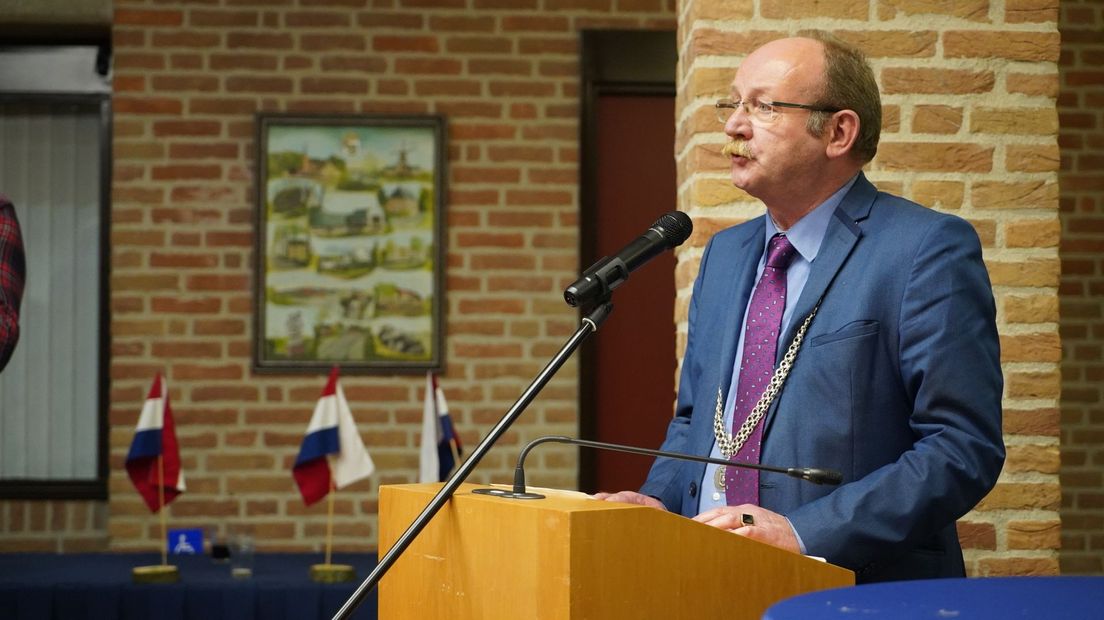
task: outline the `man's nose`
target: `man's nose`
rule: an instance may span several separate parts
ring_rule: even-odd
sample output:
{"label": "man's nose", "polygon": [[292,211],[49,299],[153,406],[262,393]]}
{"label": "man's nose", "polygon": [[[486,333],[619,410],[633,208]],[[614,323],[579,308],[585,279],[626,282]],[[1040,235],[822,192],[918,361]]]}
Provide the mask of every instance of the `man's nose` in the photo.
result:
{"label": "man's nose", "polygon": [[738,105],[729,116],[724,125],[724,131],[728,136],[746,138],[750,136],[751,127],[750,118],[744,105]]}

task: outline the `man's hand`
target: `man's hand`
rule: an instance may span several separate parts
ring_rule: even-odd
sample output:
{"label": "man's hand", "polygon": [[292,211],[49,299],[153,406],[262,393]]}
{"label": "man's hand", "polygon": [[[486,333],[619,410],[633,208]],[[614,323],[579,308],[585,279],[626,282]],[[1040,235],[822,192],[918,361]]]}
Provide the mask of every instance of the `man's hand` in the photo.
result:
{"label": "man's hand", "polygon": [[[797,553],[801,552],[797,539],[790,523],[784,516],[754,505],[746,504],[737,506],[729,506],[712,509],[695,516],[693,520],[784,549]],[[743,515],[750,515],[754,523],[753,525],[746,524]]]}
{"label": "man's hand", "polygon": [[633,504],[655,508],[666,511],[666,508],[663,503],[653,497],[630,491],[620,491],[622,492],[612,493],[600,492],[593,495],[595,499]]}

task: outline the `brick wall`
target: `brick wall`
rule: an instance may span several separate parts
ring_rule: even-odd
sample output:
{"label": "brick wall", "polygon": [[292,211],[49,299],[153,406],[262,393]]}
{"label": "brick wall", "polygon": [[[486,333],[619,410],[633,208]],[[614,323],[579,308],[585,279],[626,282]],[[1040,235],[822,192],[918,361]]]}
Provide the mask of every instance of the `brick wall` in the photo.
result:
{"label": "brick wall", "polygon": [[[559,294],[577,271],[577,121],[579,30],[586,28],[674,28],[673,11],[661,0],[626,2],[601,1],[381,0],[226,1],[202,5],[116,2],[116,134],[113,410],[113,462],[117,464],[148,378],[161,366],[171,375],[193,492],[173,506],[177,519],[249,523],[268,548],[316,547],[323,532],[325,505],[304,509],[287,474],[322,378],[257,376],[249,373],[253,111],[439,114],[448,116],[449,193],[447,197],[447,369],[441,381],[466,442],[471,446],[500,417],[576,325],[576,314],[564,305]],[[415,480],[423,380],[416,376],[348,377],[343,383],[380,473],[338,496],[335,535],[342,548],[374,546],[377,484]],[[575,432],[576,368],[570,365],[553,381],[479,468],[472,480],[508,481],[518,445],[540,434]],[[115,547],[133,546],[149,538],[152,522],[122,476],[113,477],[110,530]],[[573,485],[577,472],[571,450],[548,450],[539,455],[534,484]]]}
{"label": "brick wall", "polygon": [[[146,547],[158,536],[159,521],[145,510],[121,468],[142,401],[156,371],[168,376],[190,491],[170,506],[175,525],[253,526],[261,550],[319,548],[324,532],[326,502],[305,509],[290,476],[290,465],[326,377],[251,374],[254,112],[441,114],[448,118],[447,369],[441,378],[456,424],[470,447],[497,421],[577,326],[577,315],[562,302],[562,290],[577,274],[579,32],[584,29],[675,29],[674,0],[116,0],[112,259],[111,500],[87,517],[89,502],[5,502],[0,509],[13,549],[75,550],[95,546],[123,549]],[[378,472],[337,495],[335,545],[341,550],[375,547],[377,485],[416,480],[424,378],[410,375],[345,376],[342,383]],[[576,433],[577,366],[571,361],[474,472],[474,481],[509,481],[519,445],[539,435]],[[550,447],[534,454],[532,484],[573,486],[576,479],[575,451]]]}
{"label": "brick wall", "polygon": [[1061,87],[1058,105],[1061,123],[1060,144],[1062,149],[1061,174],[1062,274],[1060,305],[1063,350],[1062,421],[1062,538],[1061,567],[1063,573],[1104,574],[1104,411],[1104,350],[1101,318],[1104,307],[1104,120],[1104,7],[1098,2],[1066,1],[1061,4],[1062,53],[1060,65]]}
{"label": "brick wall", "polygon": [[1057,109],[1059,36],[1057,30],[1057,1],[973,1],[879,0],[870,3],[824,2],[817,0],[687,0],[680,4],[680,52],[677,159],[679,164],[680,208],[694,216],[696,231],[688,247],[681,251],[678,271],[680,346],[684,346],[686,310],[693,276],[705,241],[717,229],[762,213],[759,204],[730,185],[727,161],[719,155],[724,139],[709,104],[725,94],[740,57],[764,41],[808,28],[826,28],[867,50],[883,92],[885,114],[881,148],[867,174],[878,186],[969,219],[980,233],[997,300],[1006,388],[1004,397],[1007,462],[996,489],[958,525],[971,575],[1057,573],[1059,540],[1058,417],[1060,344],[1057,326],[1059,258]]}

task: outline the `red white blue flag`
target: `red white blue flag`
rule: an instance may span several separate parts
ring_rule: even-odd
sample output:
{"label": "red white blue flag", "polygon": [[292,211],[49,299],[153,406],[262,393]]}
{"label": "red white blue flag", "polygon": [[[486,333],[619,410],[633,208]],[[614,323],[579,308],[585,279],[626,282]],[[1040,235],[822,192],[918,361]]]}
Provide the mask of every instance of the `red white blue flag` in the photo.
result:
{"label": "red white blue flag", "polygon": [[[181,470],[180,455],[168,391],[159,373],[155,378],[140,415],[125,465],[131,480],[151,511],[156,513],[162,506],[162,498],[166,505],[175,499],[185,488],[184,476]],[[158,456],[162,460],[159,467]]]}
{"label": "red white blue flag", "polygon": [[439,386],[436,378],[430,371],[426,377],[426,387],[423,410],[422,442],[420,449],[420,467],[419,478],[420,482],[445,481],[458,462],[462,453],[462,445],[451,418],[443,391]]}
{"label": "red white blue flag", "polygon": [[338,382],[339,369],[335,366],[332,370],[327,384],[315,408],[293,468],[293,475],[306,505],[311,505],[326,496],[331,487],[339,489],[371,475],[374,470],[374,464],[362,441],[344,394]]}

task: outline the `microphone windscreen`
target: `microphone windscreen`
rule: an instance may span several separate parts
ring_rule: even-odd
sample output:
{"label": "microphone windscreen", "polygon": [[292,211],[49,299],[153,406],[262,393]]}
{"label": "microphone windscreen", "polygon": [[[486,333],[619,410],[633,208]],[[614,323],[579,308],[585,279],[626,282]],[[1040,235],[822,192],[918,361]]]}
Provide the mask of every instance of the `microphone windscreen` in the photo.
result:
{"label": "microphone windscreen", "polygon": [[652,229],[657,231],[665,240],[669,248],[673,248],[680,245],[687,240],[693,229],[692,219],[682,211],[673,211],[667,213],[662,216],[653,224]]}

